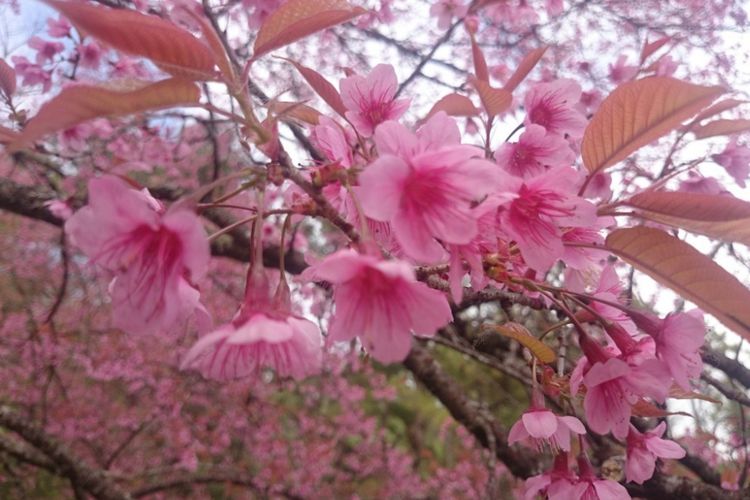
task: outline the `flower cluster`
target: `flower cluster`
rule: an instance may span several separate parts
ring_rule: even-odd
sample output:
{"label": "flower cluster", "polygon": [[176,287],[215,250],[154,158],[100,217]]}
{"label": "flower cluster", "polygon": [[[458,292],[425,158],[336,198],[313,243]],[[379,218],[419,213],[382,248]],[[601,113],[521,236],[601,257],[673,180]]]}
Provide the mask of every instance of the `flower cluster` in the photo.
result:
{"label": "flower cluster", "polygon": [[[581,88],[571,80],[552,80],[533,85],[524,98],[524,129],[517,139],[493,151],[464,143],[456,120],[439,109],[413,129],[399,121],[409,106],[409,99],[397,99],[398,84],[393,66],[379,64],[368,75],[351,74],[340,82],[343,123],[322,115],[312,129],[312,141],[324,157],[310,172],[311,186],[320,188],[323,208],[338,211],[345,222],[360,233],[347,248],[335,250],[308,267],[301,280],[332,287],[333,312],[327,321],[327,345],[358,339],[360,347],[381,364],[406,360],[415,337],[431,338],[454,319],[450,301],[459,306],[467,294],[479,292],[487,286],[525,293],[559,305],[556,295],[545,292],[542,276],[563,261],[567,286],[591,301],[571,317],[583,356],[569,377],[570,415],[558,415],[545,407],[545,395],[534,369],[532,404],[510,430],[508,444],[530,442],[539,452],[547,448],[558,455],[552,472],[527,481],[526,498],[543,491],[551,498],[627,498],[623,486],[596,476],[582,445],[587,429],[575,415],[577,395],[585,388],[582,408],[589,431],[612,435],[627,447],[627,480],[642,483],[653,475],[657,458],[680,458],[685,452],[671,441],[663,439],[664,426],[642,433],[629,422],[639,404],[664,403],[674,384],[686,391],[700,373],[704,326],[699,313],[676,313],[661,319],[619,302],[619,280],[612,267],[602,265],[601,230],[614,222],[599,214],[592,198],[609,198],[611,177],[599,176],[589,185],[575,164],[577,144],[587,123],[580,104]],[[197,215],[180,201],[167,210],[146,191],[135,190],[116,177],[105,176],[89,182],[89,204],[70,217],[65,227],[73,243],[114,276],[111,287],[115,325],[130,333],[169,331],[192,311],[208,316],[199,301],[199,283],[208,269],[208,243]],[[222,380],[259,376],[265,368],[298,380],[320,372],[324,342],[318,325],[293,310],[284,271],[273,295],[262,262],[263,208],[256,205],[251,258],[244,299],[232,320],[200,337],[183,358],[181,367],[199,370],[205,377]],[[714,159],[742,178],[742,149],[734,143]],[[306,193],[294,189],[278,192],[303,214],[313,204]],[[442,2],[433,9],[443,25],[462,12],[459,4]],[[281,160],[278,134],[260,148],[274,162]],[[40,63],[55,55],[56,45],[38,45]],[[578,474],[569,470],[567,454],[578,448]],[[592,291],[586,289],[592,275],[600,278]],[[415,266],[424,266],[423,276],[415,273]]]}

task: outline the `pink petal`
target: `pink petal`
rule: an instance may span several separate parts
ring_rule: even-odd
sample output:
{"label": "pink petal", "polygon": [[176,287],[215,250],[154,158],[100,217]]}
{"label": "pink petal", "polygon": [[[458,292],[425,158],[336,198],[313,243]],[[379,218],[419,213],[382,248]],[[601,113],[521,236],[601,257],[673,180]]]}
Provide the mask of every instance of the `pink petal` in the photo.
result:
{"label": "pink petal", "polygon": [[642,448],[637,447],[633,449],[628,448],[626,467],[626,476],[627,480],[641,484],[652,477],[655,469],[655,458],[653,454]]}
{"label": "pink petal", "polygon": [[546,488],[551,483],[551,478],[549,474],[540,474],[542,475],[533,476],[527,479],[524,484],[524,500],[534,500],[540,492]]}
{"label": "pink petal", "polygon": [[562,424],[558,424],[557,430],[554,434],[551,439],[561,450],[566,451],[570,451],[570,429],[566,425]]}
{"label": "pink petal", "polygon": [[562,421],[572,432],[579,434],[586,434],[585,428],[581,421],[575,417],[569,416],[563,416],[557,418]]}
{"label": "pink petal", "polygon": [[177,234],[182,244],[182,257],[184,266],[188,270],[191,281],[200,282],[207,272],[210,260],[210,246],[203,227],[195,213],[185,210],[178,210],[174,212],[168,212],[162,220],[162,224]]}
{"label": "pink petal", "polygon": [[442,111],[435,114],[420,127],[417,133],[422,150],[426,150],[439,149],[447,146],[458,145],[461,139],[461,135],[457,125],[454,119],[448,116],[445,112]]}
{"label": "pink petal", "polygon": [[576,396],[581,384],[582,384],[585,370],[588,368],[589,364],[587,359],[584,355],[578,361],[576,365],[571,373],[570,380],[570,388],[572,396]]}
{"label": "pink petal", "polygon": [[417,154],[420,148],[418,139],[412,132],[403,125],[394,121],[385,121],[376,128],[374,135],[374,139],[379,155],[382,156],[387,154],[399,156],[403,159],[409,158]]}
{"label": "pink petal", "polygon": [[409,285],[408,293],[403,293],[397,298],[405,302],[410,312],[411,327],[416,335],[427,337],[432,337],[436,332],[440,328],[451,322],[453,318],[450,306],[444,294],[437,290],[433,289],[421,282],[415,282]]}
{"label": "pink petal", "polygon": [[612,430],[618,438],[624,438],[627,434],[628,424],[631,412],[629,403],[617,382],[607,382],[594,386],[589,386],[584,401],[584,408],[588,424],[593,431],[602,435]]}
{"label": "pink petal", "polygon": [[368,300],[366,296],[366,291],[361,290],[357,283],[347,283],[338,287],[334,293],[335,310],[330,325],[328,333],[331,340],[336,341],[348,341],[360,335],[364,332],[366,323],[372,313],[368,305]]}
{"label": "pink petal", "polygon": [[669,375],[669,371],[664,363],[654,358],[643,361],[639,366],[633,368],[625,378],[631,390],[638,395],[651,397],[662,403],[668,394],[671,383]]}
{"label": "pink petal", "polygon": [[605,363],[595,363],[584,377],[584,382],[588,388],[622,377],[630,372],[630,367],[622,360],[615,358],[611,358]]}
{"label": "pink petal", "polygon": [[564,247],[561,239],[559,233],[555,232],[547,233],[547,240],[545,245],[538,244],[535,240],[528,237],[529,233],[525,228],[520,228],[513,231],[512,236],[516,241],[523,257],[528,266],[540,272],[546,272],[563,255]]}
{"label": "pink petal", "polygon": [[577,500],[581,498],[589,487],[589,482],[572,482],[566,478],[564,478],[552,482],[547,489],[548,499],[551,500]]}
{"label": "pink petal", "polygon": [[401,280],[416,283],[416,278],[413,266],[404,261],[395,259],[393,260],[387,260],[379,261],[372,266],[390,280]]}
{"label": "pink petal", "polygon": [[529,438],[529,434],[527,431],[523,421],[519,419],[511,428],[508,435],[508,444],[512,445],[519,441]]}
{"label": "pink petal", "polygon": [[662,458],[677,459],[682,458],[686,455],[686,451],[678,444],[674,441],[662,439],[658,437],[652,436],[646,438],[645,442],[646,448],[658,457]]}
{"label": "pink petal", "polygon": [[227,339],[227,344],[248,344],[258,342],[278,343],[288,341],[292,336],[293,332],[291,326],[285,321],[274,320],[262,313],[255,313],[249,320],[242,324],[237,326],[236,329]]}
{"label": "pink petal", "polygon": [[370,72],[366,79],[369,87],[369,96],[372,101],[379,102],[384,102],[392,100],[395,95],[397,89],[398,83],[397,77],[393,66],[389,64],[378,64]]}
{"label": "pink petal", "polygon": [[442,247],[436,242],[419,216],[415,214],[402,212],[392,220],[392,226],[396,239],[403,250],[407,255],[425,264],[438,262],[442,260],[445,253]]}
{"label": "pink petal", "polygon": [[376,303],[369,304],[371,311],[368,322],[364,324],[363,330],[360,334],[361,339],[367,350],[374,358],[382,363],[390,363],[404,361],[411,348],[412,337],[410,331],[410,317],[406,305],[390,298],[379,297]]}
{"label": "pink petal", "polygon": [[317,279],[328,281],[332,283],[342,283],[350,280],[359,273],[363,265],[367,265],[368,259],[351,249],[344,249],[326,257],[324,260],[314,265],[314,269],[313,276]]}
{"label": "pink petal", "polygon": [[383,155],[365,169],[359,176],[360,186],[356,193],[366,216],[381,221],[391,221],[397,214],[404,192],[404,184],[411,172],[411,168],[401,159],[395,156]]}
{"label": "pink petal", "polygon": [[463,293],[463,279],[466,274],[464,270],[459,247],[456,245],[451,245],[449,249],[450,254],[448,279],[451,293],[451,297],[454,303],[459,304],[461,301]]}
{"label": "pink petal", "polygon": [[197,360],[213,351],[215,345],[226,340],[226,339],[235,329],[230,325],[223,325],[218,329],[201,337],[191,348],[185,356],[180,366],[181,369],[184,370],[195,366]]}
{"label": "pink petal", "polygon": [[545,410],[533,410],[522,414],[522,420],[529,434],[533,437],[539,439],[545,439],[551,437],[557,429],[558,424],[556,416],[551,411]]}
{"label": "pink petal", "polygon": [[593,482],[593,486],[600,500],[630,500],[631,498],[624,486],[612,480],[598,480]]}

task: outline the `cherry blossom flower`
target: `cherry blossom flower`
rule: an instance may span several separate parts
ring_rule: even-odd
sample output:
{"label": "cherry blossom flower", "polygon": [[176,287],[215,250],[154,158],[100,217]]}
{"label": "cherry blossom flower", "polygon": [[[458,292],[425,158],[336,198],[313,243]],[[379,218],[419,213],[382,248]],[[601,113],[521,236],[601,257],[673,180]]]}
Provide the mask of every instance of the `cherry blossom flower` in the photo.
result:
{"label": "cherry blossom flower", "polygon": [[687,313],[679,313],[669,314],[662,320],[650,314],[633,311],[629,312],[630,316],[638,327],[654,339],[656,346],[656,356],[663,361],[677,384],[686,390],[690,388],[689,379],[699,377],[703,366],[699,350],[703,346],[706,332],[706,328],[700,311],[696,310]]}
{"label": "cherry blossom flower", "polygon": [[80,59],[80,65],[85,68],[93,69],[97,69],[99,68],[104,51],[98,43],[92,41],[82,45],[78,48],[78,52]]}
{"label": "cherry blossom flower", "polygon": [[679,191],[694,193],[716,195],[726,193],[726,190],[719,181],[712,177],[706,177],[692,171],[689,171],[687,179],[681,181],[678,187]]}
{"label": "cherry blossom flower", "polygon": [[245,301],[231,322],[200,338],[187,353],[182,363],[182,369],[197,368],[205,377],[220,380],[229,380],[261,375],[263,368],[271,368],[280,376],[289,376],[299,380],[320,371],[322,356],[320,329],[314,323],[292,313],[288,299],[288,289],[285,281],[280,285],[282,293],[273,298],[269,297],[268,283],[264,271],[251,272],[245,297]]}
{"label": "cherry blossom flower", "polygon": [[663,365],[654,359],[648,360],[636,367],[629,366],[624,360],[612,358],[603,363],[595,363],[583,378],[587,391],[584,401],[584,407],[588,424],[594,432],[605,434],[611,431],[615,437],[621,439],[626,436],[632,405],[644,394],[661,402],[665,399],[667,391]]}
{"label": "cherry blossom flower", "polygon": [[557,491],[564,490],[578,483],[578,477],[574,472],[570,470],[568,452],[558,453],[555,457],[553,468],[545,473],[528,478],[524,484],[524,491],[523,496],[524,500],[534,500],[538,494],[547,493],[549,498],[553,498]]}
{"label": "cherry blossom flower", "polygon": [[[602,267],[598,275],[598,280],[595,288],[589,292],[593,299],[589,307],[597,313],[596,317],[588,311],[581,311],[577,316],[580,322],[597,322],[602,319],[606,320],[617,327],[623,330],[628,337],[637,335],[637,328],[626,312],[620,307],[613,305],[620,303],[623,290],[621,281],[614,268],[610,263]],[[583,286],[578,290],[582,292],[587,289]],[[636,342],[632,338],[626,342]],[[621,346],[620,351],[626,351]],[[605,329],[609,326],[605,324]]]}
{"label": "cherry blossom flower", "polygon": [[626,64],[628,59],[627,55],[620,55],[614,65],[610,64],[609,67],[609,76],[612,81],[617,84],[630,80],[638,74],[638,67]]}
{"label": "cherry blossom flower", "polygon": [[587,458],[583,457],[578,457],[579,473],[578,483],[566,482],[560,482],[558,487],[551,491],[549,495],[549,500],[628,500],[631,498],[624,486],[612,480],[606,479],[601,479],[596,476]]}
{"label": "cherry blossom flower", "polygon": [[[609,350],[617,353],[619,358],[626,362],[631,366],[638,366],[644,361],[653,359],[655,366],[658,362],[655,358],[655,344],[652,338],[646,336],[636,339],[624,326],[635,327],[632,322],[627,320],[622,324],[615,321],[604,323],[604,328],[609,338],[614,342],[614,345],[607,346]],[[661,370],[668,378],[668,369],[661,363]]]}
{"label": "cherry blossom flower", "polygon": [[70,23],[64,17],[60,16],[57,20],[52,18],[47,19],[47,30],[48,34],[54,38],[63,38],[69,36],[71,27]]}
{"label": "cherry blossom flower", "polygon": [[247,9],[253,7],[254,9],[251,14],[248,14],[248,27],[251,29],[258,29],[266,18],[273,12],[278,9],[283,2],[283,0],[242,0],[243,6]]}
{"label": "cherry blossom flower", "polygon": [[82,151],[89,146],[90,139],[92,135],[92,126],[88,123],[80,123],[66,129],[59,133],[59,140],[62,147],[77,152]]}
{"label": "cherry blossom flower", "polygon": [[38,65],[53,60],[56,55],[64,50],[64,46],[62,43],[41,39],[40,37],[34,36],[29,40],[28,45],[36,51],[36,61]]}
{"label": "cherry blossom flower", "polygon": [[597,198],[604,201],[609,200],[612,195],[612,188],[611,190],[612,179],[611,175],[607,172],[598,171],[600,172],[595,173],[586,187],[584,194],[587,198]]}
{"label": "cherry blossom flower", "polygon": [[206,273],[210,255],[208,242],[201,224],[194,213],[178,207],[165,213],[160,203],[146,192],[132,189],[122,180],[111,175],[89,180],[89,204],[77,212],[66,222],[65,229],[72,243],[80,248],[96,264],[114,273],[115,277],[109,288],[113,301],[114,325],[130,333],[146,333],[169,330],[179,320],[194,310],[205,311],[199,303],[199,294],[193,283],[198,283]]}
{"label": "cherry blossom flower", "polygon": [[459,303],[462,297],[464,270],[462,259],[468,263],[471,277],[471,285],[476,291],[484,288],[488,281],[482,259],[483,254],[497,251],[497,239],[496,218],[497,207],[504,201],[505,197],[491,195],[472,211],[477,219],[478,230],[477,234],[469,243],[462,245],[448,245],[450,256],[449,281],[451,296],[455,303]]}
{"label": "cherry blossom flower", "polygon": [[[589,248],[581,246],[565,245],[561,259],[568,268],[583,270],[594,266],[602,259],[606,257],[606,252],[598,249]],[[563,243],[585,243],[591,245],[603,245],[604,239],[600,231],[610,223],[605,217],[599,217],[592,226],[570,227],[563,231],[562,238]]]}
{"label": "cherry blossom flower", "polygon": [[316,145],[326,156],[331,161],[338,162],[344,167],[349,167],[353,164],[352,148],[348,139],[341,126],[328,117],[321,116],[319,124],[314,127],[312,137]]}
{"label": "cherry blossom flower", "polygon": [[527,113],[525,121],[525,125],[536,124],[545,128],[547,132],[562,136],[567,135],[574,139],[582,138],[587,122],[586,117],[576,108],[581,96],[581,89],[577,82],[567,79],[562,79],[547,83],[541,83],[534,86],[525,96],[524,105]]}
{"label": "cherry blossom flower", "polygon": [[401,258],[403,253],[400,247],[394,237],[390,224],[372,219],[366,216],[362,217],[361,211],[358,209],[357,204],[349,189],[345,188],[340,182],[332,182],[324,187],[322,191],[333,207],[342,214],[345,219],[356,227],[362,227],[363,219],[369,233],[380,247],[394,257]]}
{"label": "cherry blossom flower", "polygon": [[738,144],[737,138],[733,138],[721,153],[712,156],[714,161],[725,168],[728,174],[732,176],[737,184],[742,188],[746,187],[746,181],[750,175],[750,148],[746,146]]}
{"label": "cherry blossom flower", "polygon": [[[587,335],[580,335],[579,342],[588,362],[588,366],[580,362],[575,371],[579,378],[581,371],[586,371],[583,380],[587,390],[584,400],[584,409],[589,427],[595,432],[602,434],[610,432],[619,439],[624,439],[627,434],[632,405],[643,397],[650,397],[662,403],[668,394],[669,384],[669,373],[663,363],[641,351],[634,352],[632,357],[618,357],[606,351],[595,341]],[[577,392],[578,383],[573,381],[574,372],[571,376],[571,392]]]}
{"label": "cherry blossom flower", "polygon": [[438,0],[430,9],[430,15],[438,18],[438,28],[445,30],[449,28],[454,17],[461,18],[467,14],[468,10],[468,6],[464,0]]}
{"label": "cherry blossom flower", "polygon": [[656,76],[672,76],[678,68],[678,62],[669,55],[665,55],[660,58],[657,64],[656,71]]}
{"label": "cherry blossom flower", "polygon": [[395,120],[401,117],[409,105],[409,99],[395,99],[398,81],[393,66],[386,64],[379,64],[365,77],[358,75],[353,75],[340,81],[341,97],[347,109],[346,117],[360,134],[365,137],[370,137],[373,133],[376,126],[388,120]]}
{"label": "cherry blossom flower", "polygon": [[442,111],[430,117],[415,133],[398,122],[392,121],[387,121],[377,127],[374,137],[375,144],[380,155],[387,154],[398,156],[406,161],[418,154],[441,149],[446,147],[460,145],[461,135],[455,120]]}
{"label": "cherry blossom flower", "polygon": [[51,72],[43,69],[40,65],[32,63],[24,56],[12,56],[11,59],[14,64],[14,68],[18,75],[22,77],[22,82],[24,86],[42,85],[44,92],[48,92],[51,87],[52,82],[51,77]]}
{"label": "cherry blossom flower", "polygon": [[402,361],[411,349],[411,333],[425,337],[432,337],[438,329],[452,320],[452,314],[446,298],[443,294],[416,280],[412,266],[402,261],[385,261],[373,256],[359,254],[353,250],[341,250],[329,256],[306,271],[311,278],[325,280],[334,284],[334,300],[336,308],[329,330],[331,340],[344,341],[359,337],[367,350],[378,362],[389,363]]}
{"label": "cherry blossom flower", "polygon": [[537,6],[533,5],[529,2],[524,1],[516,3],[506,2],[489,2],[483,10],[490,19],[495,23],[501,23],[508,26],[509,29],[514,32],[522,32],[529,26],[535,25],[539,23],[539,16],[537,10]]}
{"label": "cherry blossom flower", "polygon": [[547,133],[544,127],[531,123],[521,135],[517,143],[506,143],[496,151],[495,156],[496,162],[512,175],[524,178],[532,177],[544,173],[548,167],[559,167],[572,165],[575,159],[575,155],[569,146],[567,141],[557,135]]}
{"label": "cherry blossom flower", "polygon": [[[443,259],[444,251],[435,238],[449,244],[468,244],[478,233],[477,216],[472,208],[472,203],[499,187],[499,171],[493,163],[477,157],[481,152],[473,146],[453,145],[421,152],[435,144],[430,127],[420,138],[410,133],[406,128],[390,121],[377,129],[376,139],[381,155],[359,175],[360,185],[356,192],[365,214],[372,219],[390,223],[396,239],[406,255],[424,263],[431,263]],[[381,151],[399,152],[399,156]]]}
{"label": "cherry blossom flower", "polygon": [[570,433],[585,434],[586,430],[580,420],[571,416],[558,416],[544,407],[544,399],[540,390],[535,387],[532,391],[532,405],[511,428],[508,437],[508,444],[511,445],[517,442],[529,439],[539,450],[546,444],[553,450],[570,451]]}
{"label": "cherry blossom flower", "polygon": [[593,225],[596,220],[595,207],[589,202],[572,194],[575,190],[578,174],[571,168],[555,168],[543,174],[524,180],[509,175],[502,186],[517,196],[504,204],[499,213],[500,229],[516,242],[524,259],[530,267],[539,271],[546,271],[564,252],[561,227],[584,227]]}
{"label": "cherry blossom flower", "polygon": [[679,459],[686,455],[685,450],[673,441],[660,438],[666,430],[666,422],[661,422],[657,427],[645,433],[640,433],[631,423],[627,439],[627,449],[626,474],[627,480],[641,484],[653,476],[657,458],[664,458]]}

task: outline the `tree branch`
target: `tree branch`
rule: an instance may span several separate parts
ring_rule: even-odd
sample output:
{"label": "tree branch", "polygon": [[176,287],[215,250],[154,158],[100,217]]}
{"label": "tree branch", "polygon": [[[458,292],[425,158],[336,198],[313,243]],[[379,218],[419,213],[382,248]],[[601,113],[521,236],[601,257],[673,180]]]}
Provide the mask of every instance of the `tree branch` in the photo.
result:
{"label": "tree branch", "polygon": [[74,486],[82,488],[98,499],[111,500],[129,500],[131,497],[112,482],[102,471],[93,469],[82,460],[76,457],[53,437],[6,406],[1,406],[0,411],[0,425],[14,432],[49,458],[62,475],[70,479]]}
{"label": "tree branch", "polygon": [[268,498],[269,496],[286,498],[292,500],[299,500],[303,498],[287,491],[269,491],[268,487],[262,487],[258,485],[247,471],[218,468],[193,472],[179,471],[175,473],[160,474],[159,478],[151,483],[137,489],[132,492],[133,498],[141,498],[163,492],[167,490],[201,484],[227,483],[245,487],[257,494],[262,498]]}
{"label": "tree branch", "polygon": [[414,342],[410,353],[404,362],[405,367],[410,370],[418,381],[422,383],[446,408],[454,418],[473,434],[478,441],[486,448],[490,449],[490,442],[494,440],[495,452],[498,459],[502,461],[515,476],[522,477],[527,477],[540,472],[540,464],[538,458],[522,449],[515,449],[507,445],[507,437],[499,424],[495,419],[480,408],[477,404],[466,397],[462,388],[458,386],[451,376],[446,373],[425,347]]}
{"label": "tree branch", "polygon": [[706,373],[702,373],[701,378],[720,392],[727,398],[735,401],[741,405],[750,408],[750,398],[746,395],[730,386],[728,386],[712,377]]}
{"label": "tree branch", "polygon": [[704,350],[702,353],[702,359],[707,364],[722,371],[730,377],[737,381],[750,390],[750,370],[739,362],[714,351]]}
{"label": "tree branch", "polygon": [[45,456],[34,449],[29,447],[6,436],[0,433],[0,450],[21,462],[59,474],[60,472],[56,465]]}
{"label": "tree branch", "polygon": [[656,472],[653,478],[641,485],[630,483],[625,485],[631,495],[659,500],[739,500],[747,497],[741,492],[732,492],[712,485],[682,477],[668,476]]}
{"label": "tree branch", "polygon": [[463,23],[463,19],[459,19],[452,24],[446,31],[434,44],[428,53],[424,55],[410,75],[400,84],[394,97],[395,98],[399,96],[405,89],[421,72],[424,66],[433,59],[434,54],[439,48],[441,46],[450,39],[455,29]]}

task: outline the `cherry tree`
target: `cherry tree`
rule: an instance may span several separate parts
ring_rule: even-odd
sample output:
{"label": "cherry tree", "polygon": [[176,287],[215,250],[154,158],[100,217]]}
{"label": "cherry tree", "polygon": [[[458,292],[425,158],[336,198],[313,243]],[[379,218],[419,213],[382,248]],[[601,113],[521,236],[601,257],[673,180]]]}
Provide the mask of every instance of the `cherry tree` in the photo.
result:
{"label": "cherry tree", "polygon": [[166,0],[45,0],[41,3],[0,2],[8,21],[34,10],[49,17],[0,59],[0,87],[5,119],[0,127],[2,256],[0,342],[3,388],[0,398],[0,490],[5,496],[317,498],[743,498],[750,492],[749,399],[750,280],[749,121],[744,115],[748,55],[740,37],[748,24],[745,4],[724,1],[516,0]]}

